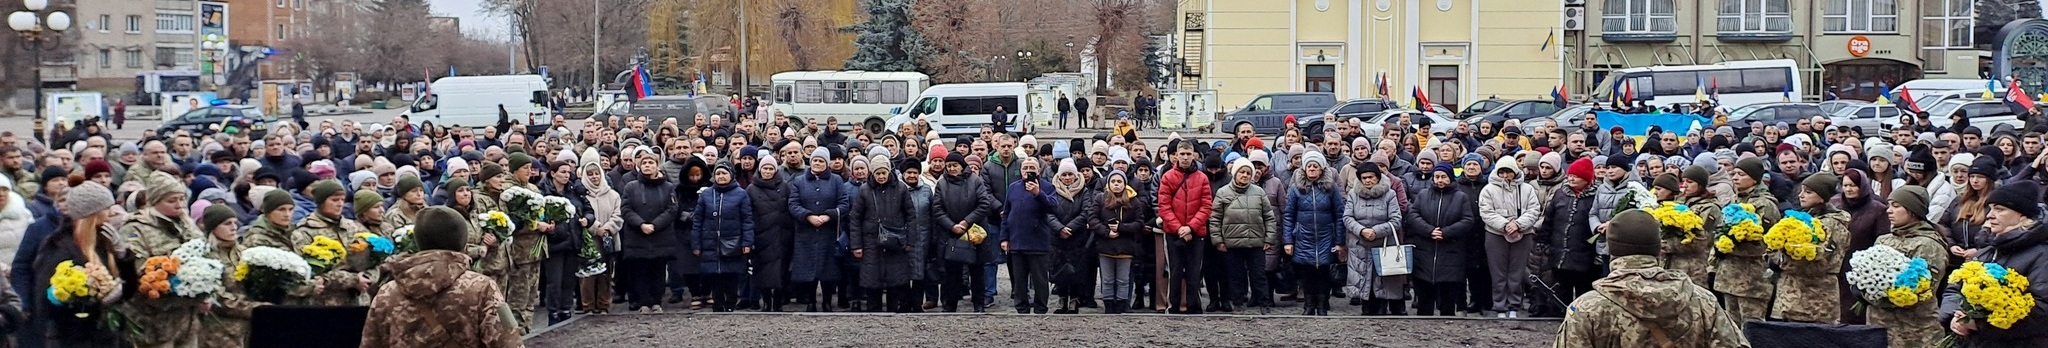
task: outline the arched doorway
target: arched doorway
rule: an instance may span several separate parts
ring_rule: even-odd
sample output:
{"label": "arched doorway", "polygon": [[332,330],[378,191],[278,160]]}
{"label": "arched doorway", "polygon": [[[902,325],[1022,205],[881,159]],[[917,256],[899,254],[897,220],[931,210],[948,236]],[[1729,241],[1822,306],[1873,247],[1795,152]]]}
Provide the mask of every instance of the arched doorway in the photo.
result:
{"label": "arched doorway", "polygon": [[1919,66],[1895,60],[1878,58],[1860,58],[1825,64],[1823,78],[1824,92],[1833,92],[1836,99],[1849,99],[1873,101],[1884,91],[1885,86],[1896,86],[1902,82],[1921,78],[1923,74]]}
{"label": "arched doorway", "polygon": [[2037,93],[2048,87],[2048,20],[2038,19],[2025,19],[2009,23],[2000,29],[1997,40],[1994,44],[1993,67],[1992,72],[1997,79],[2016,78],[2028,92]]}

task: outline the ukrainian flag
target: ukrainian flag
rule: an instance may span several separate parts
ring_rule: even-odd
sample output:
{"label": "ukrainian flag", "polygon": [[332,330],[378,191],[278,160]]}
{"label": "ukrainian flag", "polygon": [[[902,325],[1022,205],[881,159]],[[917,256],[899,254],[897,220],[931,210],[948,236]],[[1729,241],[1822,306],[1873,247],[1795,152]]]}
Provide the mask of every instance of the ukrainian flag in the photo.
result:
{"label": "ukrainian flag", "polygon": [[1874,103],[1878,105],[1886,105],[1892,103],[1890,89],[1887,83],[1881,83],[1879,89],[1879,94]]}
{"label": "ukrainian flag", "polygon": [[1709,100],[1710,98],[1707,92],[1706,85],[1704,79],[1696,78],[1696,101],[1703,102]]}

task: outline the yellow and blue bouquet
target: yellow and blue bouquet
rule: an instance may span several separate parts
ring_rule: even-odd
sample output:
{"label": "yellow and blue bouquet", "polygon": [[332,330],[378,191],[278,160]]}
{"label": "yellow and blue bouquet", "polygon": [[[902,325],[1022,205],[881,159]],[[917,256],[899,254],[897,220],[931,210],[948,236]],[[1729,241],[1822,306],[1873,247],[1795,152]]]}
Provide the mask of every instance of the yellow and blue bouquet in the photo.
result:
{"label": "yellow and blue bouquet", "polygon": [[1876,304],[1888,304],[1898,307],[1908,307],[1936,298],[1934,282],[1930,264],[1923,258],[1910,258],[1898,250],[1886,245],[1875,245],[1870,248],[1853,253],[1849,259],[1850,269],[1844,276],[1850,286],[1857,290],[1865,302]]}
{"label": "yellow and blue bouquet", "polygon": [[2006,268],[1999,264],[1976,261],[1969,261],[1949,276],[1948,282],[1958,286],[1964,298],[1963,315],[1972,320],[1979,320],[2001,329],[2010,329],[2012,325],[2029,314],[2036,301],[2028,291],[2029,281],[2024,275]]}
{"label": "yellow and blue bouquet", "polygon": [[300,254],[305,258],[307,263],[311,268],[313,274],[320,274],[340,266],[343,259],[348,255],[348,251],[339,240],[324,236],[316,236],[311,244],[300,246]]}
{"label": "yellow and blue bouquet", "polygon": [[1697,232],[1703,228],[1703,219],[1696,213],[1691,210],[1689,206],[1672,202],[1663,202],[1658,208],[1647,211],[1660,222],[1660,229],[1665,239],[1679,239],[1681,244],[1689,244],[1697,238]]}
{"label": "yellow and blue bouquet", "polygon": [[1737,242],[1755,242],[1763,240],[1764,232],[1760,218],[1757,214],[1753,205],[1744,203],[1730,205],[1722,209],[1725,231],[1718,237],[1715,245],[1717,250],[1724,253],[1733,252]]}
{"label": "yellow and blue bouquet", "polygon": [[375,233],[365,232],[359,232],[354,235],[348,247],[348,252],[368,256],[368,269],[373,269],[387,258],[397,252],[397,247],[393,241]]}
{"label": "yellow and blue bouquet", "polygon": [[74,265],[73,261],[64,261],[56,266],[55,271],[50,279],[49,287],[46,293],[46,297],[52,304],[61,306],[76,303],[74,300],[88,300],[92,294],[91,288],[87,286],[88,280],[87,272],[84,266]]}
{"label": "yellow and blue bouquet", "polygon": [[1908,307],[1935,298],[1932,283],[1933,276],[1927,261],[1922,258],[1914,258],[1908,264],[1905,270],[1895,277],[1892,287],[1886,291],[1887,299],[1893,304],[1900,307]]}
{"label": "yellow and blue bouquet", "polygon": [[477,216],[479,227],[483,232],[497,236],[499,246],[509,246],[511,242],[513,228],[510,216],[502,211],[492,210]]}
{"label": "yellow and blue bouquet", "polygon": [[1818,259],[1819,253],[1827,248],[1827,238],[1826,231],[1815,224],[1814,217],[1807,213],[1796,210],[1787,210],[1784,218],[1778,222],[1763,236],[1763,240],[1769,249],[1783,252],[1793,260],[1810,261]]}

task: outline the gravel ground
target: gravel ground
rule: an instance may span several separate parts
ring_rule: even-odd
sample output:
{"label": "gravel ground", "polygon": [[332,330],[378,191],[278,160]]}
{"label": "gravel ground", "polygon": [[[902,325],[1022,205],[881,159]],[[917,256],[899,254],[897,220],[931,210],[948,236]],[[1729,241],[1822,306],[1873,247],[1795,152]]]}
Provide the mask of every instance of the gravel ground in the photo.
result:
{"label": "gravel ground", "polygon": [[1550,320],[1447,319],[1441,318],[1277,317],[1128,315],[1070,315],[1066,316],[939,314],[903,315],[873,314],[665,314],[586,315],[525,340],[530,347],[743,347],[1014,347],[1018,346],[1149,347],[1203,346],[1208,347],[1550,347],[1559,322]]}

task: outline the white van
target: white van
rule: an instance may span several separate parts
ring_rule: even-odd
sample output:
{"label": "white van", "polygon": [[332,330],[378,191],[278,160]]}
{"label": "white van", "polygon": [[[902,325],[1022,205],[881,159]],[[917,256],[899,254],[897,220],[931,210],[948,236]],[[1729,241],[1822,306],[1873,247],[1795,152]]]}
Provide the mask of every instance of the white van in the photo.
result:
{"label": "white van", "polygon": [[1027,100],[1030,93],[1026,83],[1018,82],[976,83],[937,85],[924,90],[921,96],[899,110],[892,110],[896,115],[889,119],[885,129],[892,131],[897,130],[903,123],[914,121],[920,116],[925,117],[935,131],[943,135],[979,133],[980,127],[990,125],[992,112],[999,106],[1011,116],[1007,121],[1009,132],[1029,133],[1031,129],[1026,116],[1030,114],[1029,105],[1023,101]]}
{"label": "white van", "polygon": [[498,76],[468,76],[446,77],[434,81],[425,95],[403,114],[413,123],[431,122],[438,126],[489,127],[497,124],[500,107],[504,109],[513,123],[518,124],[544,123],[551,122],[550,110],[547,106],[551,96],[546,81],[539,75],[502,75]]}
{"label": "white van", "polygon": [[[1974,92],[1981,93],[1992,80],[1976,79],[1917,79],[1910,80],[1893,87],[1889,92],[1895,103],[1902,97],[1900,92],[1910,93],[1910,97],[1923,109],[1930,108],[1943,99],[1953,97],[1956,92]],[[2000,84],[1994,84],[2001,93],[2004,87]]]}

